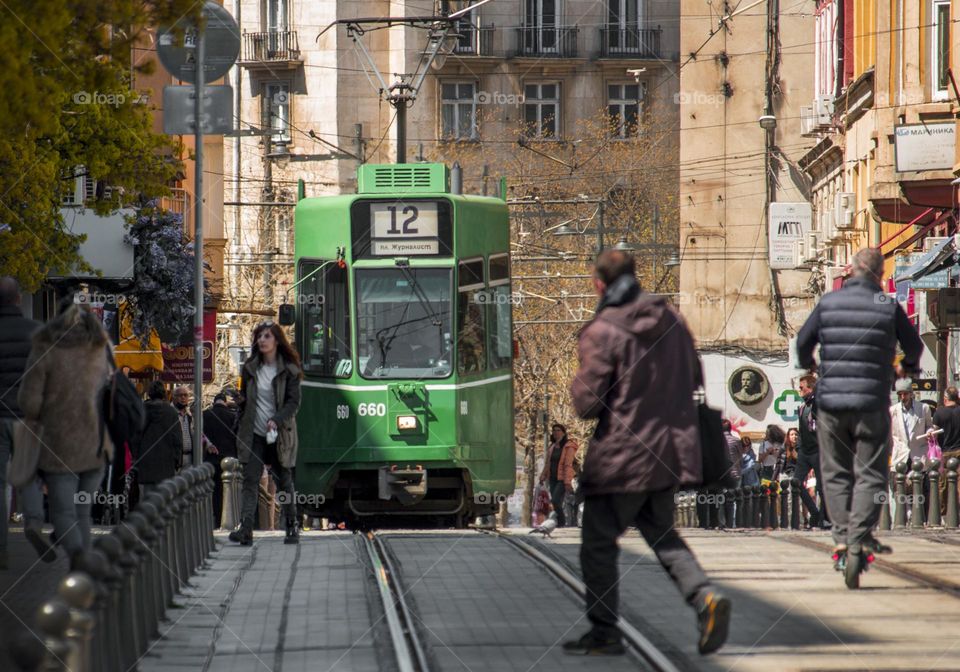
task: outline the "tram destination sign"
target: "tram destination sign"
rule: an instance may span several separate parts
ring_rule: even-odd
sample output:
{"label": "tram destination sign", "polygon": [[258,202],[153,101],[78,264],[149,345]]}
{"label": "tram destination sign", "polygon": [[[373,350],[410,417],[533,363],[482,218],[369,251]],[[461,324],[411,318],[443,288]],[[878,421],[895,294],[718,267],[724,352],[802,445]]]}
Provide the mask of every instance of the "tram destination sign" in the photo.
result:
{"label": "tram destination sign", "polygon": [[439,212],[437,202],[421,201],[399,201],[395,202],[376,202],[370,204],[369,218],[370,222],[371,252],[374,256],[400,256],[435,255],[440,253],[439,236]]}

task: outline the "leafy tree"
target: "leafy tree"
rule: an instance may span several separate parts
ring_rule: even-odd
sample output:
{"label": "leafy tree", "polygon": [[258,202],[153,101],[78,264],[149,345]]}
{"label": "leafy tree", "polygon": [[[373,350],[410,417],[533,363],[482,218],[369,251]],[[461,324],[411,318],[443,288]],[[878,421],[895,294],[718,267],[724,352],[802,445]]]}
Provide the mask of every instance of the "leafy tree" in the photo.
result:
{"label": "leafy tree", "polygon": [[35,290],[50,271],[69,273],[72,269],[91,270],[77,256],[81,238],[65,232],[59,210],[63,195],[73,189],[78,167],[111,190],[102,190],[86,205],[103,214],[141,199],[164,194],[177,169],[177,150],[167,137],[153,133],[150,111],[131,89],[133,74],[153,69],[152,61],[140,67],[132,62],[132,47],[146,39],[147,27],[172,24],[183,15],[197,16],[203,3],[181,0],[153,3],[130,0],[69,0],[65,2],[10,0],[4,4],[0,30],[0,162],[0,272],[16,276],[27,290]]}

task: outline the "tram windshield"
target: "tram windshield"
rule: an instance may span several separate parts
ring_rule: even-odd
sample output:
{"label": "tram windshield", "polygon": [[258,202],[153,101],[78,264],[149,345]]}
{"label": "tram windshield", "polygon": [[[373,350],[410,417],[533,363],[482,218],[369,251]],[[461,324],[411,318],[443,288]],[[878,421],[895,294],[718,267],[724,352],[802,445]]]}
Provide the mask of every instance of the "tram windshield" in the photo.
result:
{"label": "tram windshield", "polygon": [[358,365],[363,377],[380,379],[413,378],[440,378],[449,376],[452,369],[451,291],[452,269],[398,267],[398,268],[356,269],[358,350]]}

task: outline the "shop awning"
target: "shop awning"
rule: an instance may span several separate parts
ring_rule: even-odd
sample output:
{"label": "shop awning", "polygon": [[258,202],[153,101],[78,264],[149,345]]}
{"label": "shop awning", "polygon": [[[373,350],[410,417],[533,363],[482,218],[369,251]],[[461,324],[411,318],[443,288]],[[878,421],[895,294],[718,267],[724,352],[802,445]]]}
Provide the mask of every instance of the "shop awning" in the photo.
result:
{"label": "shop awning", "polygon": [[134,336],[132,328],[132,320],[125,303],[121,308],[119,342],[114,351],[115,360],[118,368],[128,366],[134,372],[142,372],[152,369],[161,373],[164,368],[160,339],[155,330],[151,332],[146,348],[141,348],[140,340]]}
{"label": "shop awning", "polygon": [[896,278],[897,283],[906,280],[912,281],[956,265],[958,250],[956,236],[951,236],[925,254],[916,262]]}

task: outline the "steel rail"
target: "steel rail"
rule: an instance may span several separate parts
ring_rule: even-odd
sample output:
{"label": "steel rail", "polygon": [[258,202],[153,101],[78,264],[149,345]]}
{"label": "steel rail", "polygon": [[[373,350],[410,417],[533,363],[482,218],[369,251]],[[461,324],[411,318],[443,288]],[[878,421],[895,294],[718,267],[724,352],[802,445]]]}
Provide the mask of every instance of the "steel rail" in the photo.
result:
{"label": "steel rail", "polygon": [[[497,531],[484,533],[495,535],[509,543],[575,592],[581,599],[586,600],[586,588],[582,581],[566,567],[533,545],[514,536]],[[619,615],[618,627],[629,647],[655,672],[680,672],[679,668],[638,629]]]}
{"label": "steel rail", "polygon": [[369,531],[364,537],[365,546],[373,568],[383,606],[385,615],[400,672],[428,672],[430,668],[425,650],[417,635],[413,616],[399,582],[399,576],[382,540]]}

